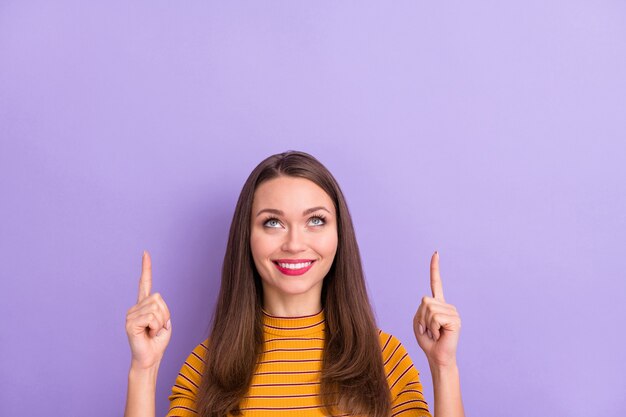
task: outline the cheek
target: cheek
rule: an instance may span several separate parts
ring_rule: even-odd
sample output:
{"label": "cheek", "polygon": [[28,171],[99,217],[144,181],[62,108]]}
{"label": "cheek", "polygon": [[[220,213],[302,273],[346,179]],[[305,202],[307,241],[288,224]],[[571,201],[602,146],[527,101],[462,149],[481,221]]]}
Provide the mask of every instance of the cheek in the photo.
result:
{"label": "cheek", "polygon": [[323,238],[318,240],[318,251],[322,252],[327,255],[334,254],[336,251],[338,243],[338,239],[336,235],[329,234],[328,236],[324,236]]}
{"label": "cheek", "polygon": [[250,246],[253,258],[256,260],[261,256],[264,251],[263,247],[263,243],[261,239],[259,239],[254,233],[251,235],[250,242]]}
{"label": "cheek", "polygon": [[274,249],[274,243],[272,239],[261,235],[256,233],[252,233],[250,240],[250,245],[253,257],[256,260],[262,260],[270,256]]}

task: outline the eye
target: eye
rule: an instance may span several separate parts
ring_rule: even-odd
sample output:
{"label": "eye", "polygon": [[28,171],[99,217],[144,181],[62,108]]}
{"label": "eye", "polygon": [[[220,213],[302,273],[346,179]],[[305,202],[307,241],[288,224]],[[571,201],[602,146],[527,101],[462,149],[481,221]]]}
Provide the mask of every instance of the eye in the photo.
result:
{"label": "eye", "polygon": [[[278,218],[271,216],[264,219],[263,225],[270,228],[276,228],[280,227],[280,222]],[[326,222],[324,215],[315,215],[309,219],[313,226],[323,226]]]}
{"label": "eye", "polygon": [[313,221],[317,220],[320,222],[316,222],[315,221],[314,226],[320,226],[326,224],[324,216],[320,215],[317,215],[310,218],[312,219],[309,220]]}
{"label": "eye", "polygon": [[276,226],[279,226],[279,220],[275,217],[270,217],[266,218],[263,224],[265,225],[263,226],[268,226],[271,228],[276,228]]}

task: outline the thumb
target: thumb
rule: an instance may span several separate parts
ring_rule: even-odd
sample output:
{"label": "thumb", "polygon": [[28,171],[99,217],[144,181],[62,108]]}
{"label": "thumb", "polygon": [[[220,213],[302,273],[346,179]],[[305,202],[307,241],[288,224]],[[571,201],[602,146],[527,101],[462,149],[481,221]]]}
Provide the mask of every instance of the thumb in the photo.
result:
{"label": "thumb", "polygon": [[430,350],[431,349],[434,342],[429,336],[428,332],[425,330],[423,334],[420,334],[419,332],[415,335],[417,341],[420,348],[426,352]]}
{"label": "thumb", "polygon": [[169,336],[171,333],[172,328],[171,323],[171,319],[169,319],[165,326],[159,330],[157,334],[156,333],[156,337],[160,338],[165,337],[169,337]]}

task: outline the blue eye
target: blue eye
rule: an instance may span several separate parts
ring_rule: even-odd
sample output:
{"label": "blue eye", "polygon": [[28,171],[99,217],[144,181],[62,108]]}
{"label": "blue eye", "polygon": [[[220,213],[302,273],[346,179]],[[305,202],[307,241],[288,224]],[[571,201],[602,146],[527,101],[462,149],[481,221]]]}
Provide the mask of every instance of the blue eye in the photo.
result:
{"label": "blue eye", "polygon": [[[264,220],[263,225],[272,228],[276,228],[280,226],[280,222],[278,218],[270,216]],[[321,226],[325,224],[326,222],[325,217],[322,215],[316,215],[312,217],[311,216],[310,221],[314,222],[311,224],[314,226]],[[271,223],[274,222],[276,223]]]}
{"label": "blue eye", "polygon": [[[277,223],[280,221],[277,218],[273,217],[269,217],[264,221],[264,225],[266,225],[271,222],[275,222]],[[276,226],[270,226],[269,227],[273,228]]]}
{"label": "blue eye", "polygon": [[325,220],[324,217],[318,215],[311,218],[311,220],[316,220],[316,219],[320,221],[319,223],[313,224],[316,226],[325,224]]}

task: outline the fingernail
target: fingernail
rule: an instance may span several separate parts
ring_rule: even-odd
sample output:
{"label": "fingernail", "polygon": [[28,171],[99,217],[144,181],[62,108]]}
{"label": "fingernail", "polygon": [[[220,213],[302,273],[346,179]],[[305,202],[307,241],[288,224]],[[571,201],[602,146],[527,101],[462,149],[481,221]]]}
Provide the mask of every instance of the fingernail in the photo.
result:
{"label": "fingernail", "polygon": [[169,319],[168,322],[167,322],[165,327],[169,330],[171,327],[171,319]]}
{"label": "fingernail", "polygon": [[418,324],[419,328],[420,334],[423,334],[424,333],[424,329],[421,323]]}
{"label": "fingernail", "polygon": [[433,339],[433,336],[431,331],[430,330],[429,328],[428,331],[427,331],[430,338]]}
{"label": "fingernail", "polygon": [[163,328],[162,327],[156,335],[158,337],[162,334],[165,329]]}

